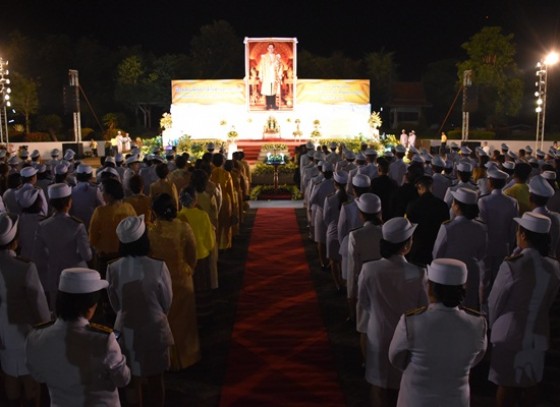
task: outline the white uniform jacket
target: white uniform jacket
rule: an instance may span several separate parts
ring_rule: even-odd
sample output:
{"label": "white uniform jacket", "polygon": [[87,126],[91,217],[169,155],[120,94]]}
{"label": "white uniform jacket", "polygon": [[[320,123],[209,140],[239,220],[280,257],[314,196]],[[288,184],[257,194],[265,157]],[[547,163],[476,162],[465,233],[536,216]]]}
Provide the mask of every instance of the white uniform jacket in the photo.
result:
{"label": "white uniform jacket", "polygon": [[389,359],[393,365],[403,371],[397,407],[468,407],[470,395],[469,386],[469,369],[478,363],[484,356],[487,346],[486,330],[487,326],[485,318],[478,314],[458,307],[450,308],[440,303],[434,303],[401,316],[389,348]]}
{"label": "white uniform jacket", "polygon": [[122,354],[114,334],[108,329],[89,324],[85,317],[74,321],[64,321],[59,319],[45,327],[38,328],[29,333],[26,344],[27,362],[30,373],[38,382],[45,383],[49,389],[52,407],[85,406],[120,406],[117,388],[127,385],[130,380],[130,371],[126,364],[126,359]]}

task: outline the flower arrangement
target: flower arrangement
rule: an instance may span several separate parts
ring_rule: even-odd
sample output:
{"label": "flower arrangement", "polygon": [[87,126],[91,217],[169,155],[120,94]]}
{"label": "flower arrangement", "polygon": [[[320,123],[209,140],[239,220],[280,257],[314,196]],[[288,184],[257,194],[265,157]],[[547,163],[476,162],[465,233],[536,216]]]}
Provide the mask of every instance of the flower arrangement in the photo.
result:
{"label": "flower arrangement", "polygon": [[297,119],[295,119],[296,129],[292,134],[296,139],[300,138],[303,134],[301,130],[300,129],[300,124],[301,122],[299,118]]}
{"label": "flower arrangement", "polygon": [[286,144],[282,143],[266,143],[261,146],[261,150],[265,152],[274,152],[278,151],[287,150],[288,148]]}
{"label": "flower arrangement", "polygon": [[382,125],[382,120],[380,114],[377,112],[373,111],[370,116],[368,122],[371,128],[376,129],[380,128]]}
{"label": "flower arrangement", "polygon": [[265,125],[264,128],[264,133],[267,134],[272,134],[279,133],[280,129],[280,125],[279,127],[277,120],[274,117],[270,116],[267,120]]}
{"label": "flower arrangement", "polygon": [[320,125],[320,121],[317,119],[316,118],[313,122],[314,129],[311,133],[311,138],[317,138],[321,137],[321,134],[319,130]]}
{"label": "flower arrangement", "polygon": [[165,130],[168,129],[170,129],[172,126],[172,116],[171,114],[166,112],[165,114],[164,112],[160,120],[160,127]]}
{"label": "flower arrangement", "polygon": [[233,140],[237,139],[238,135],[238,132],[236,131],[234,126],[232,126],[232,128],[227,134],[228,139]]}
{"label": "flower arrangement", "polygon": [[283,154],[274,154],[269,152],[266,157],[265,159],[265,163],[267,164],[274,165],[280,165],[285,164],[285,155]]}

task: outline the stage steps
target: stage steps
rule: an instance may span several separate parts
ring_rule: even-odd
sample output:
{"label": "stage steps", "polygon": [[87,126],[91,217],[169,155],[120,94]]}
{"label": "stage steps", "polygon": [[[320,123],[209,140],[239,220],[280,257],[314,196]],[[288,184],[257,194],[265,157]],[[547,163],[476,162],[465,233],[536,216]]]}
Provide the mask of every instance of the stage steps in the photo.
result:
{"label": "stage steps", "polygon": [[305,141],[299,141],[279,139],[268,139],[264,140],[237,140],[237,149],[245,152],[245,158],[251,165],[259,161],[259,157],[261,150],[263,144],[272,143],[280,143],[285,144],[291,157],[295,157],[295,150],[298,145],[305,144]]}

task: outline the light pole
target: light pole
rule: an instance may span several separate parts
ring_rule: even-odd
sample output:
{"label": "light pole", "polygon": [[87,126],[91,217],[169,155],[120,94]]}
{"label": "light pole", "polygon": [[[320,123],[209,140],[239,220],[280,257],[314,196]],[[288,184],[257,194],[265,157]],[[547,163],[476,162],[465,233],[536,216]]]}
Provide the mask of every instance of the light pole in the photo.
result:
{"label": "light pole", "polygon": [[536,106],[535,111],[537,115],[536,137],[535,148],[539,148],[539,139],[540,141],[540,149],[543,149],[544,140],[546,105],[547,93],[547,80],[548,68],[558,62],[559,58],[559,54],[556,52],[550,52],[544,59],[537,64],[537,69],[536,73],[537,79],[536,83],[537,91],[535,92],[536,102]]}
{"label": "light pole", "polygon": [[0,142],[8,144],[8,128],[6,107],[11,107],[10,96],[11,92],[10,83],[8,66],[9,62],[0,57]]}

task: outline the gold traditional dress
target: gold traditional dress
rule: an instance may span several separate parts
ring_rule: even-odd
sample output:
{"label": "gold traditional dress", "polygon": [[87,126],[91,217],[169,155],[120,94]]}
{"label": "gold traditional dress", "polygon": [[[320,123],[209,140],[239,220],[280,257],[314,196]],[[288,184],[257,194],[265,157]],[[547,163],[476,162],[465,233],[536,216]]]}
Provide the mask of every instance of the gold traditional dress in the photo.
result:
{"label": "gold traditional dress", "polygon": [[[197,192],[196,196],[197,206],[207,213],[214,228],[214,234],[216,235],[218,224],[218,207],[216,198],[217,197],[210,192],[206,191],[201,193]],[[218,246],[219,245],[215,244],[208,259],[209,263],[211,286],[212,290],[218,288]],[[215,191],[215,186],[211,191]]]}
{"label": "gold traditional dress", "polygon": [[[127,217],[137,215],[135,210],[130,204],[123,201],[117,201],[107,205],[96,207],[91,218],[89,228],[89,236],[90,244],[98,256],[106,256],[110,258],[114,258],[118,257],[119,241],[116,233],[116,229],[121,220]],[[104,275],[106,270],[98,270]]]}
{"label": "gold traditional dress", "polygon": [[171,370],[177,370],[186,368],[196,363],[201,358],[198,330],[193,279],[193,271],[196,265],[196,240],[192,229],[188,223],[177,219],[170,221],[156,219],[153,224],[149,225],[149,236],[152,256],[165,261],[171,275],[173,294],[173,299],[168,315],[168,319],[175,342],[171,349]]}
{"label": "gold traditional dress", "polygon": [[177,209],[179,209],[179,199],[177,190],[174,184],[170,181],[166,179],[159,179],[150,185],[149,195],[153,199],[159,195],[166,193],[170,195],[174,202]]}
{"label": "gold traditional dress", "polygon": [[148,196],[141,192],[142,193],[131,195],[123,200],[133,206],[138,216],[144,214],[144,220],[146,224],[152,222],[152,199]]}
{"label": "gold traditional dress", "polygon": [[233,211],[235,195],[232,178],[230,173],[221,167],[215,167],[212,171],[210,178],[211,181],[220,186],[222,193],[222,204],[219,213],[217,236],[219,250],[232,248],[232,227],[235,222],[232,222],[232,217],[235,215]]}

